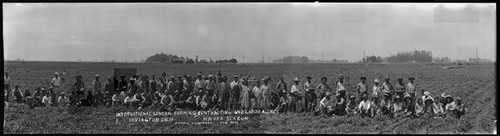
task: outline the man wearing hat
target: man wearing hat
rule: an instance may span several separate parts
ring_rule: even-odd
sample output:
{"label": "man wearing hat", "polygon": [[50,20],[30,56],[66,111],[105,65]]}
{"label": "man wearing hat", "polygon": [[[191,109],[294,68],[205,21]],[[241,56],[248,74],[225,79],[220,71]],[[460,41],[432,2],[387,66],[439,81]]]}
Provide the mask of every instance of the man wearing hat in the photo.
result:
{"label": "man wearing hat", "polygon": [[360,81],[357,85],[356,90],[358,91],[359,101],[363,100],[362,99],[362,97],[364,94],[368,95],[368,91],[366,85],[366,77],[362,76],[361,78],[360,76]]}
{"label": "man wearing hat", "polygon": [[348,100],[347,105],[345,109],[346,112],[349,117],[354,115],[355,114],[355,110],[357,106],[356,101],[356,97],[354,95],[350,95],[349,98],[349,102]]}
{"label": "man wearing hat", "polygon": [[20,103],[24,102],[24,97],[23,92],[22,94],[20,87],[19,89],[19,85],[15,85],[13,90],[12,92],[14,100],[13,98],[13,100],[18,103]]}
{"label": "man wearing hat", "polygon": [[328,93],[325,93],[325,97],[321,99],[321,101],[319,103],[319,107],[320,113],[324,114],[329,116],[333,114],[335,110],[335,105],[333,99],[331,99],[331,95],[330,92],[326,92]]}
{"label": "man wearing hat", "polygon": [[51,85],[57,93],[58,91],[59,93],[59,89],[61,85],[61,78],[59,77],[59,73],[57,72],[55,72],[55,76],[54,77],[51,81]]}
{"label": "man wearing hat", "polygon": [[403,82],[403,78],[398,78],[398,80],[397,78],[398,82],[395,86],[395,94],[399,96],[399,98],[403,98],[405,94],[406,88],[405,90],[405,86]]}
{"label": "man wearing hat", "polygon": [[59,106],[58,104],[59,107],[64,107],[68,106],[69,102],[70,102],[69,99],[65,94],[65,92],[63,92],[62,92],[60,97],[59,95],[58,102]]}
{"label": "man wearing hat", "polygon": [[395,95],[393,107],[392,106],[393,111],[392,111],[395,117],[399,117],[402,116],[404,112],[403,108],[403,104],[402,97],[398,96],[400,95]]}
{"label": "man wearing hat", "polygon": [[426,91],[422,89],[423,93],[424,91],[424,96],[421,97],[423,98],[421,98],[424,104],[424,109],[423,109],[424,111],[422,112],[427,113],[433,113],[434,109],[433,111],[433,107],[434,99],[430,96],[430,92],[428,91]]}
{"label": "man wearing hat", "polygon": [[413,114],[414,110],[414,105],[412,104],[414,104],[413,100],[409,94],[406,94],[403,99],[403,104],[404,102],[403,108],[405,116],[409,116],[409,115]]}
{"label": "man wearing hat", "polygon": [[[300,79],[299,81],[298,77],[295,77],[293,81],[294,82],[291,88],[292,97],[294,97],[294,99],[292,100],[296,100],[291,102],[294,103],[291,105],[296,105],[293,109],[299,110],[299,107],[303,106],[300,104],[302,99],[301,94],[303,94],[303,92],[300,88],[299,85]],[[296,112],[295,110],[294,112]]]}
{"label": "man wearing hat", "polygon": [[384,82],[381,87],[382,93],[387,94],[389,95],[387,96],[391,99],[393,98],[394,88],[393,84],[390,83],[390,78],[391,77],[387,76],[384,78]]}
{"label": "man wearing hat", "polygon": [[346,113],[346,103],[347,103],[345,99],[344,93],[337,93],[335,96],[337,101],[335,105],[336,109],[335,107],[336,112],[333,113],[339,116],[344,116]]}
{"label": "man wearing hat", "polygon": [[327,92],[331,93],[331,89],[332,90],[328,84],[325,82],[327,82],[327,78],[326,77],[322,77],[321,79],[321,83],[316,87],[316,94],[318,101],[319,104],[319,100],[323,99],[323,98]]}
{"label": "man wearing hat", "polygon": [[229,102],[230,94],[231,87],[230,86],[227,82],[227,77],[225,76],[223,77],[222,78],[221,83],[219,85],[220,91],[219,98],[219,102],[221,106],[220,107],[224,110],[229,110],[230,104]]}

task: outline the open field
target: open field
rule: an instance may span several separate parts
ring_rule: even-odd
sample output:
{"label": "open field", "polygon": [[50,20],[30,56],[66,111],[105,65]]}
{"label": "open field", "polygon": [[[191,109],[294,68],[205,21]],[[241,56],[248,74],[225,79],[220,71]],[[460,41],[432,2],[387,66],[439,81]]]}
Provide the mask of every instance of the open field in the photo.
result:
{"label": "open field", "polygon": [[66,63],[44,62],[12,63],[4,63],[4,71],[10,73],[13,84],[19,84],[23,90],[28,89],[33,90],[42,84],[47,87],[55,71],[66,71],[65,79],[68,84],[74,82],[74,76],[79,72],[83,77],[86,87],[90,87],[92,77],[96,74],[104,75],[111,74],[114,68],[137,68],[139,73],[160,75],[164,71],[169,76],[173,74],[189,74],[194,75],[199,72],[216,74],[217,69],[221,69],[223,75],[230,76],[234,74],[251,75],[256,77],[271,76],[275,82],[278,76],[283,75],[287,83],[291,82],[294,77],[299,77],[303,82],[306,76],[313,76],[312,83],[317,84],[322,76],[326,76],[329,83],[336,80],[339,74],[345,75],[348,92],[354,89],[361,75],[366,76],[368,86],[372,87],[374,78],[380,79],[387,75],[391,76],[392,83],[398,77],[403,77],[407,83],[407,77],[412,76],[416,78],[415,82],[418,88],[429,90],[433,96],[444,93],[462,97],[469,112],[459,120],[452,118],[437,119],[424,117],[418,119],[406,118],[391,119],[384,117],[367,118],[355,117],[341,117],[327,118],[304,113],[271,115],[262,115],[253,117],[248,121],[244,121],[238,124],[226,125],[182,125],[134,123],[119,124],[115,122],[115,112],[130,110],[122,108],[106,108],[102,107],[85,109],[81,112],[74,114],[67,113],[65,109],[54,107],[28,110],[27,105],[16,105],[4,110],[4,133],[404,133],[491,133],[496,130],[496,92],[495,65],[491,64],[473,65],[465,65],[461,68],[451,69],[444,69],[440,66],[415,65],[411,64],[372,65],[344,64],[243,64],[233,65],[199,64],[188,65],[176,64],[122,64],[100,63]]}

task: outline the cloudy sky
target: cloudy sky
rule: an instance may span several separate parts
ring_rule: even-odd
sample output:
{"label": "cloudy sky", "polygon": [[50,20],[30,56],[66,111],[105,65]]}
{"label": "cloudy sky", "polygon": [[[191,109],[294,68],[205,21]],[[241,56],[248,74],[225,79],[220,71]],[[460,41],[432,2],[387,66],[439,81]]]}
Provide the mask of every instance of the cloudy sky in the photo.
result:
{"label": "cloudy sky", "polygon": [[150,3],[146,4],[106,3],[81,3],[62,4],[54,3],[3,3],[3,15],[4,57],[8,60],[22,58],[26,60],[73,61],[80,59],[88,61],[103,60],[131,61],[143,59],[153,54],[161,52],[193,57],[198,54],[201,59],[228,59],[233,57],[246,62],[256,62],[264,57],[266,61],[289,55],[303,55],[313,59],[321,59],[321,54],[324,53],[324,59],[343,59],[351,61],[361,60],[364,49],[367,55],[388,56],[397,52],[417,49],[430,50],[436,58],[447,56],[453,59],[467,59],[476,55],[475,48],[479,47],[479,57],[496,60],[496,4],[427,4],[423,3],[413,4],[351,4],[347,3],[337,4],[247,3]]}

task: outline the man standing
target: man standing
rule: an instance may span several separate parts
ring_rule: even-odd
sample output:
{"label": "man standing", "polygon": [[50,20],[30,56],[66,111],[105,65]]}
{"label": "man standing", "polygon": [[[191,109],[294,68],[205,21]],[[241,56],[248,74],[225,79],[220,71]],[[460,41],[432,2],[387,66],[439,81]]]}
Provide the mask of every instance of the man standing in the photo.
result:
{"label": "man standing", "polygon": [[301,109],[297,107],[301,107],[302,105],[300,104],[302,99],[300,96],[301,96],[302,92],[299,86],[299,83],[300,81],[297,76],[294,80],[294,83],[291,88],[291,92],[293,99],[293,100],[291,105],[296,106],[290,109],[296,109],[292,112],[296,112]]}
{"label": "man standing", "polygon": [[172,94],[177,90],[177,86],[175,84],[175,76],[171,76],[171,77],[167,84],[167,91],[164,93],[168,94]]}
{"label": "man standing", "polygon": [[361,82],[357,84],[358,98],[360,99],[360,103],[363,99],[362,96],[365,95],[369,96],[368,95],[368,92],[366,86],[366,76],[365,78],[364,76],[360,78]]}
{"label": "man standing", "polygon": [[97,74],[96,73],[95,78],[92,83],[93,85],[93,90],[94,88],[93,92],[94,94],[99,91],[101,91],[102,87],[102,85],[100,79],[99,74]]}
{"label": "man standing", "polygon": [[284,81],[284,77],[282,76],[281,75],[279,82],[277,84],[277,89],[279,97],[281,97],[287,93],[283,93],[285,92],[289,92],[287,90],[287,85]]}
{"label": "man standing", "polygon": [[240,100],[240,94],[241,90],[240,86],[238,82],[238,76],[236,75],[234,75],[233,80],[230,85],[231,89],[231,94],[232,96],[230,104],[231,102],[231,108],[234,110],[238,110],[239,108],[240,102],[239,104]]}
{"label": "man standing", "polygon": [[224,110],[228,110],[229,106],[230,89],[230,85],[225,81],[227,81],[227,77],[224,76],[221,81],[220,85],[219,89],[220,87],[220,94],[221,92],[219,99],[219,103],[221,104],[221,108]]}
{"label": "man standing", "polygon": [[104,85],[104,91],[110,93],[114,93],[113,84],[113,80],[110,78],[112,78],[111,75],[108,75],[107,79]]}
{"label": "man standing", "polygon": [[59,76],[58,72],[55,72],[55,76],[51,81],[51,85],[53,88],[55,92],[60,93],[59,90],[59,89],[61,85],[61,78]]}
{"label": "man standing", "polygon": [[126,92],[127,90],[127,84],[128,84],[126,80],[125,79],[125,75],[123,74],[120,75],[120,80],[118,84],[118,92]]}
{"label": "man standing", "polygon": [[394,86],[390,83],[390,79],[389,76],[387,76],[385,77],[385,81],[382,85],[381,89],[384,94],[384,95],[388,95],[388,97],[391,101],[392,100],[392,96],[394,95],[392,95],[394,92]]}
{"label": "man standing", "polygon": [[198,73],[197,76],[197,78],[195,82],[195,89],[196,87],[195,91],[199,94],[197,95],[202,95],[205,89],[203,88],[205,88],[205,84],[204,84],[205,82],[203,81],[201,73]]}
{"label": "man standing", "polygon": [[305,82],[303,87],[305,91],[304,93],[305,93],[303,100],[304,102],[304,106],[306,110],[306,112],[312,111],[309,108],[309,102],[315,100],[314,92],[314,88],[311,82],[312,77],[308,76],[306,78],[307,81]]}
{"label": "man standing", "polygon": [[339,76],[339,80],[336,84],[336,94],[340,94],[340,97],[342,97],[346,96],[346,90],[344,86],[344,77],[345,76],[341,75]]}
{"label": "man standing", "polygon": [[[325,95],[327,92],[330,93],[331,89],[329,85],[325,82],[327,82],[327,78],[326,77],[322,77],[321,79],[321,83],[316,87],[316,95],[318,99],[319,100],[324,99],[322,98],[326,96]],[[317,102],[319,103],[319,101]]]}
{"label": "man standing", "polygon": [[398,84],[395,85],[395,92],[397,96],[402,99],[404,96],[405,91],[405,87],[403,81],[403,79],[401,78],[396,79],[398,80]]}
{"label": "man standing", "polygon": [[205,81],[206,89],[209,93],[209,96],[213,96],[214,94],[215,85],[215,81],[213,75],[209,75],[209,77],[208,75],[209,79]]}
{"label": "man standing", "polygon": [[406,93],[410,95],[412,99],[413,102],[415,99],[416,85],[415,87],[414,80],[416,78],[412,77],[409,77],[409,81],[405,89],[406,89]]}
{"label": "man standing", "polygon": [[158,83],[156,79],[156,77],[153,73],[151,80],[149,82],[149,87],[150,93],[149,91],[148,95],[153,93],[157,91]]}

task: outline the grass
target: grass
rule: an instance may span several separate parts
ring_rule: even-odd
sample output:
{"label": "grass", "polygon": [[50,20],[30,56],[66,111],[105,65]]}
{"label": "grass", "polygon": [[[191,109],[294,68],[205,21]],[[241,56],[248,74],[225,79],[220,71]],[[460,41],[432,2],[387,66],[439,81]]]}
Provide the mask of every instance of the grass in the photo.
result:
{"label": "grass", "polygon": [[[439,66],[411,65],[371,65],[367,66],[350,64],[341,65],[335,64],[321,64],[297,65],[287,64],[265,65],[260,64],[230,65],[178,65],[156,64],[112,64],[100,63],[92,64],[70,63],[29,62],[25,64],[5,63],[4,71],[9,72],[15,84],[20,84],[21,88],[33,90],[40,85],[47,86],[54,72],[65,70],[69,74],[65,77],[68,84],[74,81],[73,77],[78,72],[83,75],[85,84],[89,87],[92,77],[96,74],[105,75],[112,72],[113,68],[137,68],[139,73],[157,73],[166,72],[169,76],[175,73],[194,75],[199,72],[206,74],[222,69],[223,74],[230,76],[234,74],[251,75],[258,77],[270,76],[275,80],[282,74],[288,84],[295,76],[303,80],[305,76],[312,76],[314,84],[318,83],[320,77],[327,76],[329,84],[340,74],[346,75],[347,90],[353,90],[360,76],[367,76],[370,88],[374,78],[379,78],[388,75],[394,78],[401,77],[415,76],[419,88],[429,90],[434,95],[445,93],[455,96],[461,96],[469,112],[460,119],[423,117],[415,119],[411,118],[390,118],[382,116],[373,118],[349,117],[322,117],[304,113],[253,116],[250,120],[241,122],[237,124],[189,125],[175,125],[171,123],[129,123],[123,120],[116,121],[115,113],[131,109],[117,107],[113,108],[84,108],[79,112],[74,114],[68,113],[66,108],[53,107],[30,109],[25,105],[15,104],[4,110],[4,134],[62,133],[66,134],[81,133],[91,134],[96,133],[231,133],[280,133],[303,134],[337,134],[341,133],[356,134],[364,133],[375,134],[418,134],[422,133],[445,134],[460,134],[491,133],[496,130],[496,110],[495,65],[468,65],[458,69],[450,69],[444,70]],[[183,120],[192,121],[198,121],[202,118],[182,117]],[[64,86],[63,91],[69,90],[69,86]]]}

